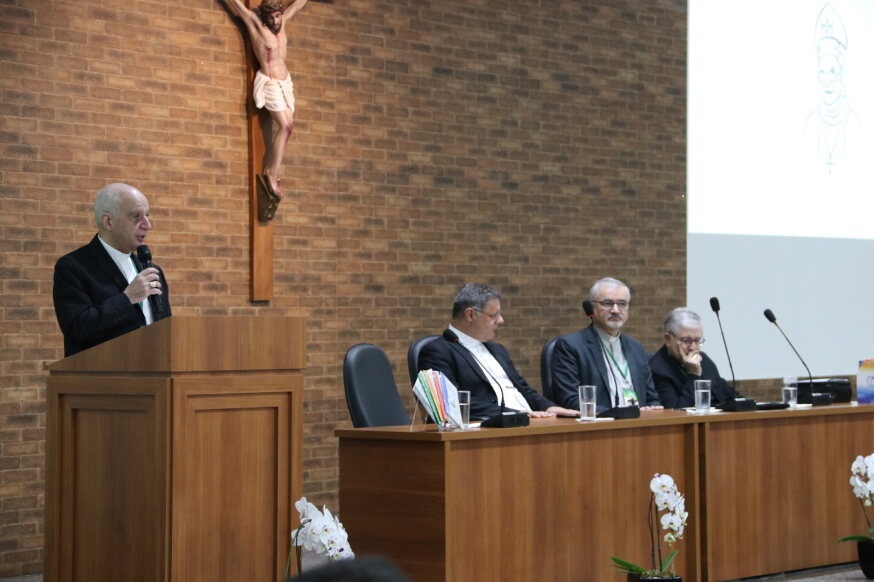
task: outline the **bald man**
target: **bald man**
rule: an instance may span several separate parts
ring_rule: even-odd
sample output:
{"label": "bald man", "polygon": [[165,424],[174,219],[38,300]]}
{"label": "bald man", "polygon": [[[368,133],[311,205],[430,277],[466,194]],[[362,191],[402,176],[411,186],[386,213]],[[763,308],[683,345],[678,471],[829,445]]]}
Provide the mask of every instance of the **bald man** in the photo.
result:
{"label": "bald man", "polygon": [[55,265],[53,295],[55,311],[64,339],[65,356],[71,355],[144,326],[171,315],[167,282],[161,269],[155,265],[143,269],[136,256],[136,247],[143,245],[152,225],[149,218],[149,205],[145,196],[136,187],[121,183],[111,183],[97,193],[94,204],[94,215],[98,232],[89,243],[60,258]]}

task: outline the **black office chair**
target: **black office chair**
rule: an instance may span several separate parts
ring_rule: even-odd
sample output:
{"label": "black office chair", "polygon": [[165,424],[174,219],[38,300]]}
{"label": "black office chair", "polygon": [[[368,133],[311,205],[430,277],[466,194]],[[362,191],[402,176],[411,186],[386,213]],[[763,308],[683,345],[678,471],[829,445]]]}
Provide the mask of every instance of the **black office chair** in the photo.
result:
{"label": "black office chair", "polygon": [[345,355],[343,369],[344,385],[347,404],[353,424],[356,428],[365,427],[408,425],[411,421],[404,406],[396,385],[390,363],[384,351],[375,345],[366,343],[352,346]]}
{"label": "black office chair", "polygon": [[545,343],[541,351],[540,362],[541,383],[543,394],[547,398],[555,403],[552,381],[552,373],[551,364],[553,351],[558,338],[552,338]]}
{"label": "black office chair", "polygon": [[430,342],[441,336],[437,335],[428,335],[414,340],[411,343],[408,350],[407,361],[411,385],[415,383],[418,375],[418,362],[419,354],[423,347]]}

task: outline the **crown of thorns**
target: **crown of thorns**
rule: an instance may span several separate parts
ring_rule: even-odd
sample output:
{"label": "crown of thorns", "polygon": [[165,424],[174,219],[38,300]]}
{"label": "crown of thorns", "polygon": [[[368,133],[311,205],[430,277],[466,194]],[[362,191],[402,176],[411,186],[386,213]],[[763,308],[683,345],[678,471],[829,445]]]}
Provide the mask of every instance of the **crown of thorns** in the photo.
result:
{"label": "crown of thorns", "polygon": [[265,13],[282,12],[284,9],[284,2],[280,0],[263,0],[259,6],[259,12]]}

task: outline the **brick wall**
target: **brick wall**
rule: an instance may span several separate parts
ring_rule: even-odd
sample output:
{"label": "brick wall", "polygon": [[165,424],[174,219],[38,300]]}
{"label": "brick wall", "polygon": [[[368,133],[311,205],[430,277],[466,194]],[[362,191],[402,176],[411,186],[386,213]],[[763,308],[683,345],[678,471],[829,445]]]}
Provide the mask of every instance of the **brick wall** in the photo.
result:
{"label": "brick wall", "polygon": [[655,350],[662,316],[685,297],[685,217],[686,5],[682,0],[555,0],[509,1],[339,0],[332,4],[311,2],[292,23],[289,59],[298,98],[295,132],[286,155],[284,186],[290,193],[275,219],[275,299],[268,304],[248,300],[248,217],[243,35],[217,0],[130,2],[115,0],[64,2],[8,1],[0,9],[0,233],[0,354],[0,576],[42,571],[45,364],[63,356],[51,302],[52,268],[57,257],[87,241],[94,232],[89,208],[95,191],[108,181],[125,180],[139,187],[150,199],[155,228],[148,242],[170,278],[174,313],[288,315],[308,318],[305,492],[317,502],[336,508],[337,450],[333,428],[349,424],[340,376],[343,353],[354,342],[375,342],[387,350],[406,395],[406,346],[417,336],[440,331],[447,322],[452,294],[466,281],[479,280],[501,288],[507,323],[500,336],[532,384],[539,384],[538,357],[543,341],[581,326],[580,298],[594,279],[610,274],[633,285],[635,302],[628,331]]}

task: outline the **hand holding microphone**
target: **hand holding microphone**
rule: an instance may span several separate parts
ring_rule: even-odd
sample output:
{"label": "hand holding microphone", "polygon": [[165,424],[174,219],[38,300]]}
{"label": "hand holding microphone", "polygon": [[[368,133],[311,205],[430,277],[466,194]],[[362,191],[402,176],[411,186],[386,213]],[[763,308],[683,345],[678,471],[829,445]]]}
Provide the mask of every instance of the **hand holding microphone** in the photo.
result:
{"label": "hand holding microphone", "polygon": [[161,295],[162,293],[160,277],[158,269],[150,267],[139,272],[124,291],[133,304],[140,303],[153,295]]}

